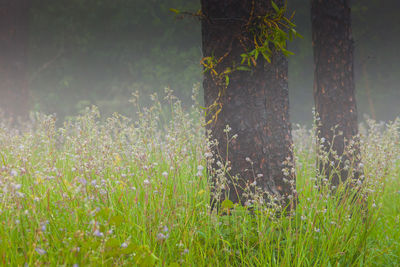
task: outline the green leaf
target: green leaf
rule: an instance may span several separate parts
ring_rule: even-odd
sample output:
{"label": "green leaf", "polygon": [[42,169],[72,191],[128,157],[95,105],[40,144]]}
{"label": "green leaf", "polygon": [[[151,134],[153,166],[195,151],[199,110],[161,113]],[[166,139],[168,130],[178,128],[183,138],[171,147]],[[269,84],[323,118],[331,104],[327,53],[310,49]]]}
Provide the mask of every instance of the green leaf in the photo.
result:
{"label": "green leaf", "polygon": [[231,200],[227,199],[225,199],[221,204],[221,208],[224,209],[232,209],[234,206],[233,202]]}
{"label": "green leaf", "polygon": [[245,66],[239,66],[235,69],[242,71],[251,71],[251,69],[249,67]]}
{"label": "green leaf", "polygon": [[121,225],[124,221],[125,220],[124,217],[123,217],[120,215],[114,215],[116,216],[112,216],[109,221],[109,224],[117,226]]}
{"label": "green leaf", "polygon": [[172,12],[174,12],[176,14],[180,14],[181,12],[179,10],[172,8],[168,9]]}
{"label": "green leaf", "polygon": [[271,4],[274,9],[276,12],[277,13],[281,12],[280,11],[279,7],[272,1],[271,0]]}

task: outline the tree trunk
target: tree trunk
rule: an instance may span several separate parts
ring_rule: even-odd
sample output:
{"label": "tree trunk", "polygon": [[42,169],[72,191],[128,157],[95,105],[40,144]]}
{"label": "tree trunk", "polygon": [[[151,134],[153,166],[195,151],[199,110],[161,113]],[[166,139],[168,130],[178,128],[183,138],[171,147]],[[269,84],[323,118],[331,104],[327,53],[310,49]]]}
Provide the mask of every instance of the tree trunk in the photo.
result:
{"label": "tree trunk", "polygon": [[29,110],[29,96],[27,70],[27,58],[29,15],[28,17],[30,0],[1,0],[0,3],[0,107],[8,116],[26,116]]}
{"label": "tree trunk", "polygon": [[[358,133],[357,114],[353,66],[353,42],[351,28],[351,12],[348,0],[312,0],[312,35],[314,54],[314,93],[315,107],[319,121],[317,118],[317,135],[320,141],[326,141],[318,144],[319,148],[326,152],[332,151],[326,161],[322,160],[318,163],[321,173],[331,180],[332,185],[336,186],[348,178],[351,168],[347,169],[345,162],[353,163],[357,169],[358,165],[359,148],[356,144],[353,151],[346,152],[346,148]],[[334,150],[341,159],[334,156]],[[324,154],[319,150],[320,155]]]}
{"label": "tree trunk", "polygon": [[[244,188],[255,181],[265,196],[270,195],[287,205],[295,193],[295,182],[292,146],[291,127],[289,119],[288,74],[288,63],[286,57],[275,51],[270,64],[260,56],[257,61],[257,66],[250,71],[236,71],[229,75],[230,81],[221,100],[223,105],[217,119],[206,127],[211,131],[212,138],[217,140],[218,144],[214,149],[214,154],[218,153],[223,161],[229,161],[230,176],[238,175],[238,181],[228,180],[229,185],[223,190],[222,199],[228,198],[235,203],[241,202],[243,204],[248,200],[248,196],[244,194]],[[254,16],[262,16],[273,10],[269,1],[235,0],[202,0],[202,49],[204,58],[213,56],[217,59],[223,58],[216,68],[217,72],[221,72],[228,67],[240,64],[244,46],[249,51],[254,49],[250,41],[239,41],[244,36],[252,41],[252,36],[244,30],[252,11],[252,5],[254,4]],[[210,72],[205,72],[203,81],[205,106],[210,106],[217,97],[221,87],[213,80]],[[237,138],[230,141],[227,150],[227,139],[224,130],[227,124],[231,127],[230,136],[237,134]],[[218,183],[216,175],[213,174],[214,186]],[[280,7],[283,1],[275,1]],[[215,163],[213,168],[220,168]]]}

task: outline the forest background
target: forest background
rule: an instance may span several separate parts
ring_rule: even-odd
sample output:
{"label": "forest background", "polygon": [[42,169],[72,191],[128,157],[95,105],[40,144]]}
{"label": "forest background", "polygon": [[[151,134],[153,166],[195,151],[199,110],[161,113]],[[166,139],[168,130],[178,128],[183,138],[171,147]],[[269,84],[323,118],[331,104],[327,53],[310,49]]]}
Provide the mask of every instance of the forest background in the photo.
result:
{"label": "forest background", "polygon": [[[66,117],[75,115],[86,106],[93,104],[99,106],[103,115],[107,116],[116,111],[129,116],[134,116],[133,107],[128,100],[133,92],[139,91],[143,104],[150,101],[148,95],[155,92],[162,93],[165,87],[170,87],[184,103],[190,103],[193,83],[202,82],[201,51],[201,24],[196,18],[186,17],[182,19],[169,9],[197,12],[200,8],[200,0],[118,0],[114,1],[100,0],[34,0],[30,12],[29,62],[30,84],[30,91],[34,109],[46,113],[56,113],[61,122]],[[399,100],[400,54],[397,47],[399,43],[400,21],[398,14],[400,2],[395,0],[354,0],[352,4],[353,33],[355,44],[355,77],[359,115],[361,122],[364,115],[380,120],[392,120],[400,115]],[[313,89],[313,60],[311,36],[310,0],[292,0],[288,2],[289,12],[296,12],[294,20],[297,26],[297,31],[304,37],[289,44],[289,49],[296,54],[289,58],[289,85],[292,122],[312,125]]]}

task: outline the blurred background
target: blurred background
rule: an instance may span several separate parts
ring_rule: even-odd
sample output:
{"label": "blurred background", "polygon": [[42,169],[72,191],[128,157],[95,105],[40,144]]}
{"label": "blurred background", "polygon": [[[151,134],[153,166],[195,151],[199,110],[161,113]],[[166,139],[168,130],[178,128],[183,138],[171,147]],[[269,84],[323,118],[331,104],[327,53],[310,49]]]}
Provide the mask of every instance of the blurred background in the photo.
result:
{"label": "blurred background", "polygon": [[[29,30],[27,54],[28,59],[27,68],[29,80],[29,96],[34,110],[46,113],[56,113],[59,120],[75,115],[87,105],[98,105],[103,116],[108,116],[115,111],[133,117],[133,107],[128,101],[133,91],[139,91],[143,104],[151,101],[148,95],[155,92],[162,93],[165,87],[170,87],[186,106],[192,105],[191,98],[193,84],[202,81],[202,69],[199,63],[201,58],[201,33],[200,22],[194,18],[188,17],[181,19],[168,9],[173,8],[185,11],[195,12],[200,9],[200,0],[31,0],[29,8]],[[392,120],[400,115],[400,93],[399,86],[400,68],[399,35],[400,31],[399,0],[354,0],[352,4],[353,32],[355,44],[355,76],[359,116],[361,121],[365,115],[380,120]],[[311,35],[310,0],[288,0],[289,10],[296,12],[295,19],[299,33],[305,37],[290,43],[288,48],[296,54],[289,58],[289,80],[292,122],[311,125],[313,101],[313,63]],[[202,94],[198,97],[202,103]]]}

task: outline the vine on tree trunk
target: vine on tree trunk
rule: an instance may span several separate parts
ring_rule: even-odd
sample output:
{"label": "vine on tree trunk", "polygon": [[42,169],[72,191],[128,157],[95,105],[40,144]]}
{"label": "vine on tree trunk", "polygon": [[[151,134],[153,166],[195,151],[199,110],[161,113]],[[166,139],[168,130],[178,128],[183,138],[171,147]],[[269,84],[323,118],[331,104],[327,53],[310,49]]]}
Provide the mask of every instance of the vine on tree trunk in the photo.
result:
{"label": "vine on tree trunk", "polygon": [[[210,106],[204,108],[208,114],[212,114],[211,119],[206,122],[206,125],[216,121],[223,107],[221,99],[224,95],[229,84],[230,78],[230,74],[237,71],[250,71],[257,65],[257,61],[260,55],[269,63],[271,63],[271,58],[274,51],[282,52],[286,57],[294,54],[287,49],[287,41],[291,41],[296,37],[303,37],[295,30],[296,26],[293,22],[294,11],[289,18],[285,16],[287,9],[287,2],[284,6],[279,7],[271,0],[271,4],[274,10],[262,16],[254,16],[255,0],[253,0],[250,16],[247,20],[243,19],[244,27],[241,35],[237,37],[243,49],[243,53],[241,55],[240,64],[233,63],[228,67],[218,72],[217,68],[223,60],[229,56],[231,48],[229,47],[224,55],[218,59],[212,56],[202,58],[200,63],[204,68],[204,72],[210,72],[213,81],[219,89],[218,96]],[[186,12],[182,12],[176,9],[169,9],[181,18],[187,15],[201,19],[210,20],[207,16],[200,11],[194,13]]]}

